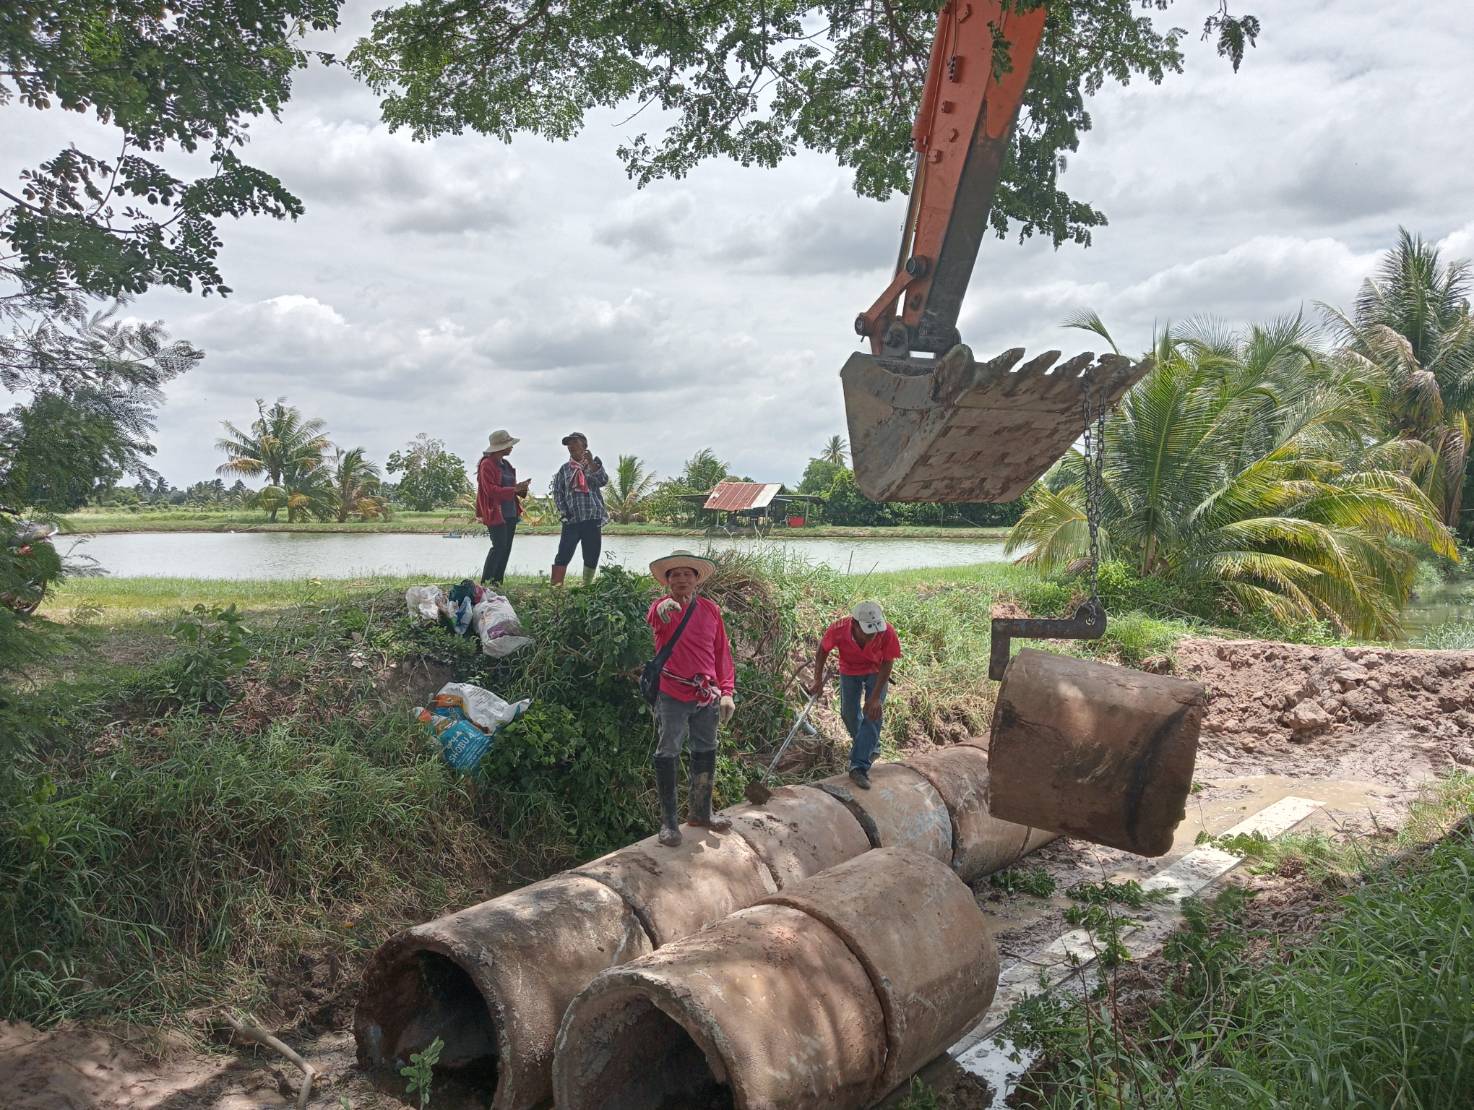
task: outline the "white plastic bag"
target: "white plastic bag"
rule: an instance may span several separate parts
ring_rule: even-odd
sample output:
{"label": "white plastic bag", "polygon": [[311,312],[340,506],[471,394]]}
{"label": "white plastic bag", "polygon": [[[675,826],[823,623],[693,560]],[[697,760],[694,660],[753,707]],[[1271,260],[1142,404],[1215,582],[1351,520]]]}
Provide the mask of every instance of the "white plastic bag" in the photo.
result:
{"label": "white plastic bag", "polygon": [[483,653],[493,657],[500,658],[532,643],[531,638],[521,635],[521,625],[509,600],[504,596],[487,592],[480,603],[475,606],[472,616],[472,626],[481,640]]}
{"label": "white plastic bag", "polygon": [[407,588],[405,595],[405,600],[409,614],[427,621],[434,621],[443,615],[454,619],[454,611],[444,590],[437,586],[426,585]]}
{"label": "white plastic bag", "polygon": [[531,699],[525,699],[511,704],[490,691],[470,683],[447,683],[435,696],[434,705],[437,710],[459,709],[469,721],[488,734],[493,735],[502,727],[521,716],[531,704]]}

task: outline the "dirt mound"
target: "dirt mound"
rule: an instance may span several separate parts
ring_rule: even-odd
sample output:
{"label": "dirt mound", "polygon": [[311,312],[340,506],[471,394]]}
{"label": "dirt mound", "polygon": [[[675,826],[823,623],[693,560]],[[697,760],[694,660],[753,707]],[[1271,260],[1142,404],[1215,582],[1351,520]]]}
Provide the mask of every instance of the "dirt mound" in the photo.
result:
{"label": "dirt mound", "polygon": [[1293,766],[1297,775],[1343,775],[1406,785],[1464,766],[1474,766],[1474,652],[1446,652],[1361,648],[1325,648],[1269,642],[1190,639],[1180,642],[1174,651],[1176,673],[1205,683],[1210,699],[1199,759],[1218,771],[1245,774]]}

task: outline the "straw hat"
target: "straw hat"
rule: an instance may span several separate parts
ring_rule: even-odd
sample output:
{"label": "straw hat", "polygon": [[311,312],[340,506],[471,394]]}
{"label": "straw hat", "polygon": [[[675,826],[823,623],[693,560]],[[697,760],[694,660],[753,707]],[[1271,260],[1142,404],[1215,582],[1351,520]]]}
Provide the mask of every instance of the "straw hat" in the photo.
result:
{"label": "straw hat", "polygon": [[667,573],[677,567],[686,567],[695,571],[698,586],[716,571],[716,564],[710,560],[683,549],[676,549],[670,555],[654,560],[649,566],[651,575],[659,582],[665,582]]}
{"label": "straw hat", "polygon": [[488,446],[482,454],[489,454],[507,450],[520,441],[519,437],[513,437],[504,429],[498,429],[489,436]]}

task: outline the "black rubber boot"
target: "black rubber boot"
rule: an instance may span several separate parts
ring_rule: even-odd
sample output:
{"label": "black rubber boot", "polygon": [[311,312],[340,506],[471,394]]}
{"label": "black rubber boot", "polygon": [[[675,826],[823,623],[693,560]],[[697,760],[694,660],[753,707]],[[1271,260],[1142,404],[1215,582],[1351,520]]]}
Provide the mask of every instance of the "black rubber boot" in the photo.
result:
{"label": "black rubber boot", "polygon": [[688,825],[707,828],[721,833],[731,828],[731,820],[721,815],[712,813],[712,794],[716,755],[715,750],[704,752],[692,752],[690,759],[690,775],[688,791]]}
{"label": "black rubber boot", "polygon": [[661,845],[671,847],[678,846],[682,841],[677,814],[677,785],[678,759],[673,757],[657,757],[653,759],[662,818],[658,841]]}

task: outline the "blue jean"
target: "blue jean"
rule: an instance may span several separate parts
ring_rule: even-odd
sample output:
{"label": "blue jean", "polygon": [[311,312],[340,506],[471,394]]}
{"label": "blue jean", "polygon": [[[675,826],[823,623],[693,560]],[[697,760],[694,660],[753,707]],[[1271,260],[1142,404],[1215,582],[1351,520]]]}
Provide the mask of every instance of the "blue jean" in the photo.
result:
{"label": "blue jean", "polygon": [[[863,715],[864,703],[875,689],[879,675],[874,673],[866,675],[840,675],[841,717],[852,741],[849,763],[850,768],[868,772],[879,749],[882,719],[871,720]],[[881,691],[880,699],[883,706],[886,691]]]}

